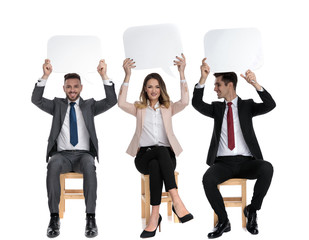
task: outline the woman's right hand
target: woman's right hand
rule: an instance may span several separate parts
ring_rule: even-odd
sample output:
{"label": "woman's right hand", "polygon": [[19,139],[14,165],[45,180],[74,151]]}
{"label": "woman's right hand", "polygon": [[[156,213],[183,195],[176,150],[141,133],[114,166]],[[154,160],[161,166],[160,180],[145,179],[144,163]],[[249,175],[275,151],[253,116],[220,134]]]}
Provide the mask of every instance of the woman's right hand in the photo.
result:
{"label": "woman's right hand", "polygon": [[135,64],[136,63],[132,60],[134,59],[126,58],[123,63],[123,68],[125,72],[126,76],[127,78],[127,76],[130,77],[131,73],[131,69],[136,67]]}

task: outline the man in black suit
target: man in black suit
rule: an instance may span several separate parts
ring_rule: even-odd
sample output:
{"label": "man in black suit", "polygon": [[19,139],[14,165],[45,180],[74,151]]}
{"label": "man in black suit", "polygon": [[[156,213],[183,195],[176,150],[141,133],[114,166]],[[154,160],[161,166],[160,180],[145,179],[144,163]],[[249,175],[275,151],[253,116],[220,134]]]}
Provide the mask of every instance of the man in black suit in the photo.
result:
{"label": "man in black suit", "polygon": [[60,233],[59,207],[60,195],[60,174],[70,172],[78,172],[83,174],[84,183],[83,184],[86,208],[86,226],[85,233],[86,237],[94,237],[98,234],[95,217],[97,183],[96,174],[96,169],[94,161],[95,156],[98,160],[98,140],[96,134],[94,122],[94,116],[104,112],[112,107],[117,103],[117,99],[113,83],[109,79],[106,73],[107,66],[104,60],[100,61],[97,69],[103,81],[106,95],[106,98],[99,101],[92,99],[84,100],[79,96],[83,88],[79,74],[73,73],[69,73],[64,76],[64,84],[63,89],[67,98],[56,98],[50,100],[43,97],[46,82],[52,71],[52,67],[50,60],[46,59],[42,69],[44,73],[42,77],[35,86],[32,96],[32,102],[39,108],[53,116],[52,125],[48,142],[46,159],[48,163],[47,170],[47,184],[48,202],[51,215],[50,222],[47,231],[47,237],[57,237]]}
{"label": "man in black suit", "polygon": [[219,220],[213,232],[208,234],[208,238],[215,238],[220,236],[231,229],[221,194],[217,187],[217,185],[231,178],[236,178],[257,179],[254,188],[254,193],[250,204],[245,208],[244,213],[247,218],[247,223],[246,228],[252,234],[258,234],[257,217],[256,211],[260,209],[264,198],[270,185],[273,173],[273,168],[271,164],[264,160],[253,128],[252,118],[258,115],[264,114],[272,110],[276,105],[270,94],[263,88],[259,85],[253,72],[248,70],[245,76],[241,74],[244,79],[256,89],[263,103],[255,103],[252,99],[244,100],[236,95],[237,76],[234,72],[218,73],[213,74],[216,78],[214,91],[216,92],[219,99],[224,98],[224,102],[215,101],[210,104],[205,103],[203,99],[204,85],[210,72],[210,69],[204,57],[201,67],[201,77],[199,82],[195,87],[192,102],[193,107],[202,114],[214,119],[214,128],[207,159],[207,163],[209,167],[203,177],[203,184],[206,195]]}

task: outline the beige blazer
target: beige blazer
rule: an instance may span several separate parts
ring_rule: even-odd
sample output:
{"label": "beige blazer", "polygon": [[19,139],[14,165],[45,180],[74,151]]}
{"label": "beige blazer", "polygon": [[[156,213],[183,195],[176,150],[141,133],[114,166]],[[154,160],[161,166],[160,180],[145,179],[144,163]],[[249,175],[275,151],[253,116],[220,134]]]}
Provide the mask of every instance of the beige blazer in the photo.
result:
{"label": "beige blazer", "polygon": [[[189,103],[189,96],[187,84],[185,81],[184,83],[180,83],[181,87],[181,99],[175,103],[171,102],[169,109],[161,105],[161,112],[166,133],[170,144],[176,156],[177,156],[183,151],[179,143],[174,134],[172,126],[172,116],[177,113],[183,110]],[[118,100],[118,105],[121,109],[130,114],[134,115],[136,118],[136,129],[133,137],[130,143],[126,152],[130,155],[134,157],[137,153],[139,148],[139,143],[143,125],[145,117],[146,109],[140,109],[135,107],[135,105],[126,101],[127,98],[128,86],[122,85],[120,89]]]}

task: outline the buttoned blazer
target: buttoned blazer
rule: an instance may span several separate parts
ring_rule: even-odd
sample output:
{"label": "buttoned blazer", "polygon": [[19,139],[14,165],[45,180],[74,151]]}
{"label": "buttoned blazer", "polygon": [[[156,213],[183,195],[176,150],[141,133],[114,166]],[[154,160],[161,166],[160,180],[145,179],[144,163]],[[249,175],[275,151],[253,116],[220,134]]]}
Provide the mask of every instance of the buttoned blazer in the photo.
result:
{"label": "buttoned blazer", "polygon": [[[263,159],[262,153],[257,140],[253,127],[252,118],[259,115],[264,114],[270,111],[275,108],[276,104],[270,94],[264,89],[264,91],[257,91],[263,103],[256,103],[251,99],[243,100],[238,96],[238,110],[240,126],[246,143],[251,153],[255,159]],[[213,132],[206,162],[209,165],[213,165],[215,161],[217,154],[221,133],[222,124],[226,105],[225,102],[216,101],[209,104],[204,102],[202,98],[203,98],[204,88],[195,88],[193,93],[192,104],[195,109],[204,115],[205,115],[214,119],[214,125]]]}
{"label": "buttoned blazer", "polygon": [[[181,99],[174,103],[172,101],[168,109],[161,105],[161,112],[165,130],[170,144],[176,156],[177,156],[183,151],[173,131],[172,124],[172,116],[181,111],[189,104],[189,96],[187,84],[186,82],[181,83]],[[133,157],[136,156],[137,152],[139,148],[139,143],[142,132],[146,112],[146,108],[138,108],[133,104],[127,102],[127,98],[128,86],[122,85],[119,92],[118,101],[118,105],[121,109],[130,114],[136,117],[136,129],[132,139],[128,147],[126,152]]]}
{"label": "buttoned blazer", "polygon": [[[43,95],[45,87],[39,87],[36,84],[32,94],[32,103],[33,103],[42,110],[52,115],[53,117],[52,124],[48,141],[47,151],[46,156],[46,161],[48,162],[49,157],[53,155],[53,153],[57,152],[57,139],[62,127],[67,110],[68,106],[68,100],[65,98],[55,98],[51,100],[44,98]],[[117,98],[113,84],[112,86],[104,85],[106,97],[107,98],[97,101],[92,98],[90,99],[84,100],[80,97],[79,106],[83,115],[85,124],[89,133],[90,137],[90,150],[91,154],[99,160],[98,151],[98,141],[95,129],[94,116],[104,112],[114,106],[117,102]]]}

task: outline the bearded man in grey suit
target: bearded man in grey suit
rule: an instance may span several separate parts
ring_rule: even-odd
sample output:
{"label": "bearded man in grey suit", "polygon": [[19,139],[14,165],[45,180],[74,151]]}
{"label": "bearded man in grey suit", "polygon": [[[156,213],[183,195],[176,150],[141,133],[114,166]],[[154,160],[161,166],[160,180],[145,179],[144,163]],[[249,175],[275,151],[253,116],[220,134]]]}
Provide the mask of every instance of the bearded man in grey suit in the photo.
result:
{"label": "bearded man in grey suit", "polygon": [[93,99],[83,100],[80,96],[83,86],[79,75],[75,73],[69,73],[64,76],[64,84],[63,89],[67,98],[56,98],[50,100],[43,97],[45,86],[48,78],[52,72],[52,67],[50,60],[46,59],[43,65],[43,76],[36,84],[32,94],[32,102],[39,108],[53,116],[52,125],[48,142],[46,160],[48,162],[47,171],[47,184],[48,202],[51,215],[50,222],[47,231],[47,237],[57,237],[60,233],[59,205],[60,197],[60,174],[70,172],[77,172],[83,174],[84,183],[83,184],[86,208],[86,222],[85,237],[95,237],[98,233],[95,217],[97,183],[96,174],[96,169],[94,161],[95,156],[99,160],[98,153],[98,140],[96,134],[94,122],[94,116],[104,112],[114,106],[117,102],[117,97],[115,92],[114,85],[107,76],[107,66],[104,60],[100,61],[97,69],[103,81],[106,95],[106,98],[99,101]]}

